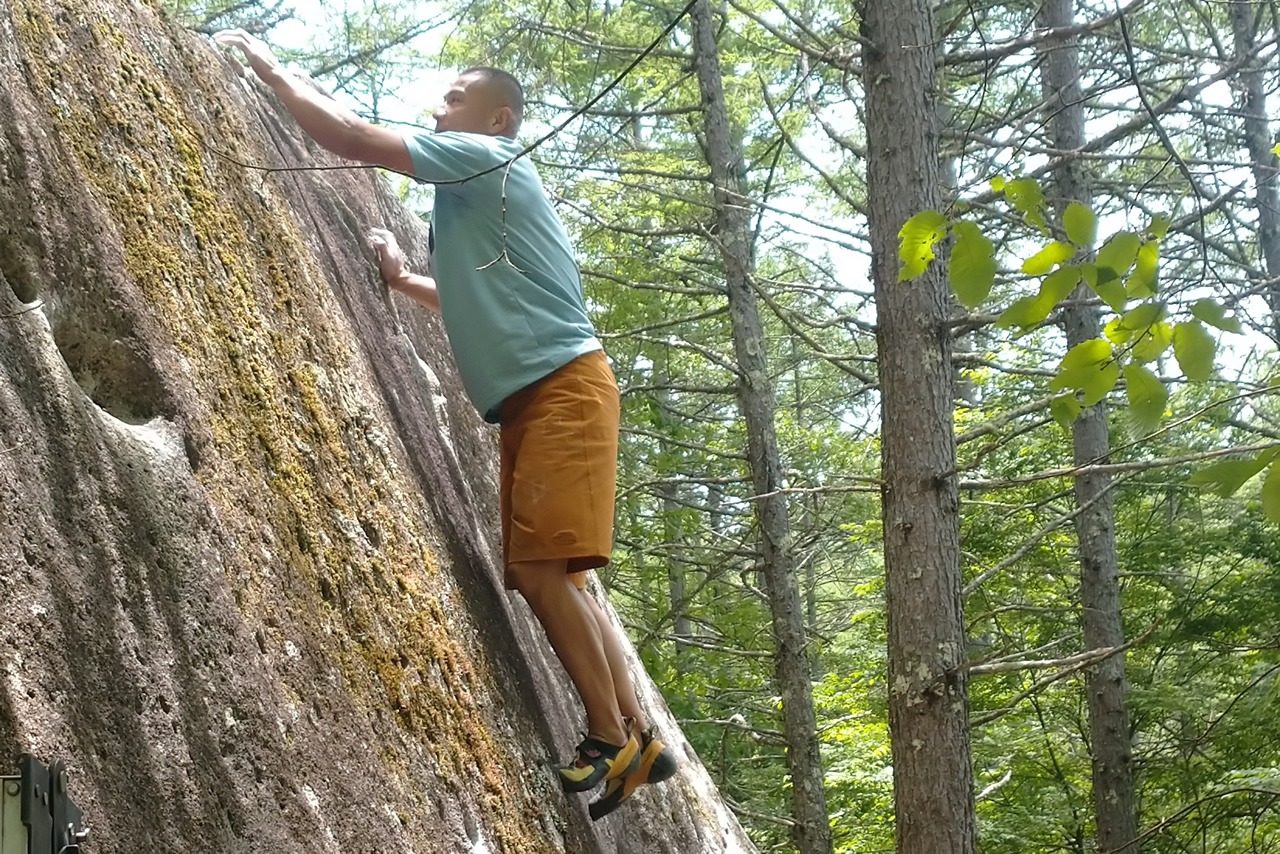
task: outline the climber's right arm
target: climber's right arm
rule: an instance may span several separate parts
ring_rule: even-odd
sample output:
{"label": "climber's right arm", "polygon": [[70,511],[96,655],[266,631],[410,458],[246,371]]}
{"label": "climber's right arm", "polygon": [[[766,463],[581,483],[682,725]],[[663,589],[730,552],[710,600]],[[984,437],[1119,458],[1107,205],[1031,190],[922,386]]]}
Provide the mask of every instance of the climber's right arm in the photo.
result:
{"label": "climber's right arm", "polygon": [[413,164],[401,134],[376,125],[356,115],[328,97],[317,91],[281,66],[265,43],[242,29],[221,31],[213,36],[215,43],[240,50],[255,74],[272,88],[306,133],[323,147],[341,157],[379,165],[411,176]]}

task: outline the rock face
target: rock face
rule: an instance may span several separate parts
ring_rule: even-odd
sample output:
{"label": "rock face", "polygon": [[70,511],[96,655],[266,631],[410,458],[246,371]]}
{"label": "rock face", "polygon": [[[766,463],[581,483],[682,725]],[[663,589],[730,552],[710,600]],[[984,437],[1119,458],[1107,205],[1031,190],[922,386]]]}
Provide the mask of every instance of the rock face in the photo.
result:
{"label": "rock face", "polygon": [[593,826],[582,797],[560,794],[548,765],[571,750],[582,712],[524,603],[501,589],[496,554],[495,436],[465,401],[436,318],[384,290],[361,235],[372,225],[395,229],[421,267],[426,235],[381,178],[364,168],[266,172],[254,167],[335,166],[229,57],[145,7],[116,0],[7,0],[0,4],[0,384],[0,774],[14,773],[19,750],[68,761],[72,791],[94,833],[90,854],[173,852],[725,852],[751,849],[646,679],[639,680],[655,718],[684,757],[684,773]]}

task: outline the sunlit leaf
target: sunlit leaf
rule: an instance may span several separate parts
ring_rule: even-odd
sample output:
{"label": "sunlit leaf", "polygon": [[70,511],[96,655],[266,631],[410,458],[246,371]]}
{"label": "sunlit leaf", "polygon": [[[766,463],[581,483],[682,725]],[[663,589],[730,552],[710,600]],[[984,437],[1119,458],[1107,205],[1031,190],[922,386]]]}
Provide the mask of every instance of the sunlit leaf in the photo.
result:
{"label": "sunlit leaf", "polygon": [[1164,304],[1159,302],[1148,302],[1137,306],[1125,313],[1122,318],[1122,325],[1133,332],[1139,332],[1148,328],[1151,324],[1165,316],[1166,308]]}
{"label": "sunlit leaf", "polygon": [[1266,518],[1275,523],[1280,524],[1280,462],[1272,462],[1261,491],[1262,508]]}
{"label": "sunlit leaf", "polygon": [[1104,336],[1114,344],[1121,345],[1128,343],[1131,339],[1133,335],[1133,330],[1125,326],[1121,317],[1114,317],[1105,324],[1103,331]]}
{"label": "sunlit leaf", "polygon": [[1004,190],[1006,183],[1005,179],[1001,176],[992,176],[989,182],[991,189],[996,192],[1001,192]]}
{"label": "sunlit leaf", "polygon": [[1043,275],[1047,273],[1056,265],[1071,258],[1077,250],[1072,245],[1059,241],[1052,241],[1031,257],[1025,260],[1021,266],[1021,272],[1030,275]]}
{"label": "sunlit leaf", "polygon": [[1191,380],[1202,381],[1209,379],[1213,372],[1216,349],[1216,341],[1200,323],[1195,321],[1185,321],[1174,326],[1172,337],[1175,357],[1184,374]]}
{"label": "sunlit leaf", "polygon": [[956,239],[952,249],[949,264],[949,274],[952,291],[961,304],[971,310],[980,305],[988,296],[992,287],[996,270],[993,244],[974,223],[956,222],[952,229]]}
{"label": "sunlit leaf", "polygon": [[1114,311],[1119,313],[1124,311],[1127,298],[1124,286],[1111,269],[1097,267],[1094,272],[1093,280],[1086,279],[1096,294]]}
{"label": "sunlit leaf", "polygon": [[1072,424],[1083,408],[1074,393],[1069,393],[1056,396],[1050,402],[1050,412],[1055,421],[1065,429],[1069,430]]}
{"label": "sunlit leaf", "polygon": [[1154,215],[1146,231],[1154,240],[1159,240],[1165,237],[1172,222],[1170,217],[1163,215]]}
{"label": "sunlit leaf", "polygon": [[1050,381],[1050,389],[1057,391],[1074,388],[1083,392],[1083,404],[1087,406],[1099,402],[1114,386],[1119,376],[1119,365],[1113,356],[1110,343],[1100,337],[1082,342],[1069,350],[1063,359],[1058,372]]}
{"label": "sunlit leaf", "polygon": [[1099,280],[1103,279],[1107,270],[1111,270],[1111,278],[1123,278],[1133,265],[1142,241],[1138,234],[1126,231],[1118,233],[1108,240],[1096,255],[1094,262],[1099,271]]}
{"label": "sunlit leaf", "polygon": [[1037,324],[1044,320],[1052,309],[1055,302],[1044,299],[1042,295],[1020,297],[1001,313],[995,324],[998,328],[1007,328],[1016,327],[1024,330]]}
{"label": "sunlit leaf", "polygon": [[1090,208],[1079,202],[1072,202],[1067,206],[1063,216],[1063,225],[1069,240],[1077,246],[1085,248],[1091,247],[1096,239],[1097,221],[1096,216]]}
{"label": "sunlit leaf", "polygon": [[1126,395],[1129,405],[1127,416],[1138,433],[1147,433],[1156,428],[1163,417],[1168,397],[1168,392],[1164,385],[1154,373],[1141,365],[1129,364],[1124,367],[1123,372],[1126,383]]}
{"label": "sunlit leaf", "polygon": [[1079,283],[1081,276],[1079,267],[1073,266],[1063,266],[1046,276],[1041,285],[1040,294],[1051,302],[1051,307],[1068,296]]}
{"label": "sunlit leaf", "polygon": [[1226,308],[1214,300],[1206,298],[1198,301],[1191,306],[1191,314],[1205,323],[1227,332],[1241,333],[1241,322],[1234,316],[1226,316]]}
{"label": "sunlit leaf", "polygon": [[899,232],[900,242],[899,255],[902,265],[898,275],[898,281],[905,281],[921,275],[935,256],[934,245],[946,235],[947,219],[940,213],[929,208],[916,214],[906,221]]}
{"label": "sunlit leaf", "polygon": [[1047,232],[1044,213],[1044,197],[1043,192],[1038,182],[1031,178],[1021,178],[1006,182],[1004,192],[1007,200],[1023,215],[1026,222],[1039,230],[1043,233]]}
{"label": "sunlit leaf", "polygon": [[1158,274],[1159,244],[1157,240],[1143,242],[1137,252],[1132,272],[1126,283],[1126,293],[1131,297],[1140,299],[1154,296],[1158,289]]}
{"label": "sunlit leaf", "polygon": [[1173,327],[1165,321],[1157,321],[1141,332],[1133,343],[1130,352],[1131,357],[1139,362],[1145,363],[1154,361],[1166,352],[1172,340]]}
{"label": "sunlit leaf", "polygon": [[1189,480],[1190,484],[1204,486],[1217,495],[1224,498],[1232,495],[1249,480],[1263,470],[1275,455],[1265,453],[1244,459],[1235,459],[1225,460],[1208,465],[1192,474]]}

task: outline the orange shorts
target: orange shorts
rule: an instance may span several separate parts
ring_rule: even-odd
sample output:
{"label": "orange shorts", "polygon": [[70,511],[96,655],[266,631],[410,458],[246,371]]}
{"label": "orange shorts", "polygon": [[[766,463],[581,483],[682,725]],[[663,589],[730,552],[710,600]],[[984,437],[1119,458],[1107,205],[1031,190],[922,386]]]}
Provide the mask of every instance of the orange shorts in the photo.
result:
{"label": "orange shorts", "polygon": [[[500,408],[500,504],[504,566],[526,561],[564,559],[577,587],[585,586],[585,571],[608,564],[612,545],[620,403],[618,386],[602,350],[580,356],[504,400]],[[508,576],[505,586],[513,586]]]}

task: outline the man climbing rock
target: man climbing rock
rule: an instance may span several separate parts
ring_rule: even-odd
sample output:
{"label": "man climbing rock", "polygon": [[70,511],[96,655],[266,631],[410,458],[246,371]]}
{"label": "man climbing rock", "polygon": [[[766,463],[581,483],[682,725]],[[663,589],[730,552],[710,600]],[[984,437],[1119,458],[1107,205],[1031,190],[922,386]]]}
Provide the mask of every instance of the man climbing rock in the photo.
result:
{"label": "man climbing rock", "polygon": [[594,820],[616,809],[641,783],[661,781],[675,772],[675,758],[648,726],[631,682],[620,639],[585,585],[587,571],[607,564],[611,549],[620,404],[616,382],[585,310],[579,271],[564,227],[545,194],[536,170],[515,141],[525,106],[521,84],[507,72],[483,66],[466,70],[454,81],[434,115],[436,132],[397,133],[361,119],[281,67],[264,43],[241,30],[215,34],[216,43],[241,50],[254,73],[273,89],[304,131],[323,147],[340,156],[392,169],[436,185],[430,277],[410,274],[392,234],[376,229],[370,238],[387,284],[440,314],[467,394],[487,421],[500,424],[501,518],[505,584],[525,597],[584,702],[589,730],[572,761],[555,769],[565,791],[585,792],[605,782],[605,793],[589,807]]}

